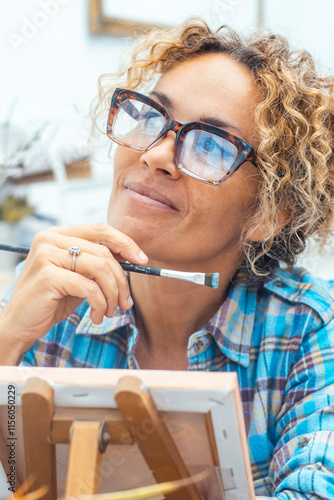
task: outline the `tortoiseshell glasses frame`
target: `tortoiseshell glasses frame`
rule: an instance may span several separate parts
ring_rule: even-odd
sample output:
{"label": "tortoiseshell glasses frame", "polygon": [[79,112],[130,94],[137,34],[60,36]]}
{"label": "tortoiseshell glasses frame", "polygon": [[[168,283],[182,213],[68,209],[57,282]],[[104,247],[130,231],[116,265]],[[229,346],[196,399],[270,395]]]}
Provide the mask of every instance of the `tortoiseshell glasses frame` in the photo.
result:
{"label": "tortoiseshell glasses frame", "polygon": [[[245,162],[249,161],[256,166],[256,155],[254,149],[240,138],[216,126],[201,122],[193,122],[182,124],[172,119],[164,106],[149,97],[135,91],[117,88],[114,92],[111,101],[107,125],[107,136],[120,145],[132,150],[142,152],[148,151],[161,141],[169,131],[174,131],[176,135],[175,142],[175,163],[178,169],[185,174],[199,181],[212,185],[219,185],[223,182]],[[119,109],[125,110],[126,116],[133,118],[135,125],[141,119],[145,125],[146,129],[140,128],[146,133],[129,131],[120,138],[114,130]],[[139,111],[136,103],[147,105],[158,113],[154,116],[147,113],[148,118]],[[185,167],[181,160],[185,158],[184,150],[193,155],[191,166]],[[196,133],[188,142],[187,146],[183,148],[187,134],[192,131],[203,131],[205,134]],[[144,138],[148,143],[144,145],[129,143],[129,138],[133,140],[134,135],[139,141]],[[213,147],[215,156],[211,157],[211,166],[206,163]],[[191,170],[198,170],[198,163],[200,163],[200,170],[205,172],[203,176]],[[155,119],[164,117],[162,121],[155,130],[156,124]],[[196,141],[199,136],[204,143],[198,145]],[[209,170],[214,172],[210,180]],[[217,163],[217,153],[219,165],[212,166]],[[154,126],[148,124],[150,119]],[[126,135],[127,141],[123,140]],[[125,120],[121,117],[120,121]]]}

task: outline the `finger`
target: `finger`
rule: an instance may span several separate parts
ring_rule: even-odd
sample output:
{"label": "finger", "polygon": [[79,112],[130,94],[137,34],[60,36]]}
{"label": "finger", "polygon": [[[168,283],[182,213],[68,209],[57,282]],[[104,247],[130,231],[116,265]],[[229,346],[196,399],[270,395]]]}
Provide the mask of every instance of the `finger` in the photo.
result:
{"label": "finger", "polygon": [[[118,306],[123,309],[129,309],[133,306],[133,302],[130,291],[129,283],[125,273],[118,261],[113,258],[105,258],[109,250],[104,246],[100,244],[100,250],[101,254],[98,259],[100,267],[103,268],[103,265],[106,261],[108,270],[104,266],[104,278],[107,277],[107,281],[97,280],[103,292],[105,288],[110,289],[111,285],[116,286],[118,297],[118,302],[114,307]],[[115,310],[108,308],[106,315],[111,316],[115,314]],[[115,279],[111,284],[111,277]],[[109,300],[108,305],[109,307]]]}
{"label": "finger", "polygon": [[103,321],[107,308],[107,302],[97,282],[74,272],[70,276],[67,270],[59,269],[57,276],[58,280],[52,284],[57,289],[58,293],[63,297],[69,296],[82,298],[87,300],[91,308],[91,319],[95,324],[99,324]]}
{"label": "finger", "polygon": [[98,223],[94,224],[90,224],[77,226],[58,227],[50,228],[48,231],[67,236],[73,239],[77,238],[89,241],[103,245],[109,248],[113,254],[119,254],[123,259],[140,264],[147,263],[148,258],[138,245],[129,237],[120,231],[105,223]]}
{"label": "finger", "polygon": [[[77,257],[75,263],[75,273],[78,273],[88,278],[96,281],[105,297],[107,303],[107,307],[105,315],[109,317],[113,316],[118,305],[123,309],[128,309],[132,307],[133,303],[130,293],[129,284],[125,274],[119,263],[115,260],[109,250],[104,245],[94,245],[95,254],[91,254],[83,250]],[[59,253],[57,265],[69,270],[73,266],[69,262],[67,251],[63,250]]]}
{"label": "finger", "polygon": [[128,309],[132,307],[133,303],[130,293],[128,282],[123,270],[113,256],[109,249],[104,245],[93,243],[87,240],[74,239],[54,231],[52,238],[49,231],[45,231],[45,234],[39,233],[33,251],[30,255],[33,259],[39,269],[46,263],[50,263],[66,270],[71,270],[74,259],[74,256],[69,252],[70,244],[80,247],[81,253],[75,257],[75,271],[91,279],[96,280],[105,296],[107,303],[107,316],[112,316],[118,304],[123,309]]}

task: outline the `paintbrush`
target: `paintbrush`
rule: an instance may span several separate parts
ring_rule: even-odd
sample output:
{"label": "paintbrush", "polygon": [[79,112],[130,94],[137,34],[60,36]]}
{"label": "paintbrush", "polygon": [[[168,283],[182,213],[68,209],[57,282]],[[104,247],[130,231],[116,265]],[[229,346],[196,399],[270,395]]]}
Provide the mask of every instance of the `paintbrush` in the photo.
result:
{"label": "paintbrush", "polygon": [[[218,287],[219,277],[219,273],[186,272],[167,269],[163,269],[127,263],[119,262],[120,266],[126,271],[140,273],[149,275],[165,277],[188,281],[201,285],[205,285],[214,289]],[[0,243],[0,250],[8,251],[26,255],[30,252],[30,248],[3,244]]]}

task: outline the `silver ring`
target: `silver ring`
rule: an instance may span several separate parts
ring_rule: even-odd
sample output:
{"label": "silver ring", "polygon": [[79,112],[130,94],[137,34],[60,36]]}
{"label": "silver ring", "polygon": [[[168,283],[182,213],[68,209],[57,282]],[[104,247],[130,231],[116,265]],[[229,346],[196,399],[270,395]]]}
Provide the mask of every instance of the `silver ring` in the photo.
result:
{"label": "silver ring", "polygon": [[72,262],[72,266],[71,271],[74,272],[75,272],[75,268],[76,258],[81,252],[81,251],[80,247],[76,246],[71,246],[69,250],[70,253],[73,257]]}

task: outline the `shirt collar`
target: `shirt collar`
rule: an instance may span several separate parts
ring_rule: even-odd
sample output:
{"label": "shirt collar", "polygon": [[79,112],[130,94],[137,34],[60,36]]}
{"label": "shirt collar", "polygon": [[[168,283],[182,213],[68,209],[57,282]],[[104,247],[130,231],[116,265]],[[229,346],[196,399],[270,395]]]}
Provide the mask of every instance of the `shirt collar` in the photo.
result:
{"label": "shirt collar", "polygon": [[[195,336],[209,335],[214,339],[221,352],[233,361],[245,367],[249,366],[249,358],[252,335],[254,326],[257,298],[258,283],[250,281],[246,271],[239,270],[234,277],[228,291],[227,297],[217,312],[200,332],[194,332]],[[277,268],[272,275],[263,282],[264,289],[290,302],[306,304],[318,314],[323,324],[334,318],[334,302],[328,291],[324,289],[324,282],[319,283],[303,270],[296,268],[292,274]],[[119,309],[116,315],[112,318],[105,318],[99,326],[90,321],[90,308],[88,308],[76,328],[76,334],[96,335],[109,334],[118,329],[128,325],[131,330],[128,336],[128,352],[133,352],[134,347],[138,333],[135,323],[135,319],[133,309],[127,311]]]}
{"label": "shirt collar", "polygon": [[[249,364],[249,354],[255,314],[256,302],[256,287],[246,283],[247,279],[247,275],[243,271],[239,271],[235,276],[231,285],[228,291],[228,296],[214,316],[210,320],[201,333],[208,333],[212,336],[220,350],[233,361],[247,367]],[[118,308],[117,313],[113,318],[104,318],[103,322],[99,325],[94,324],[90,318],[90,307],[85,313],[78,325],[75,332],[77,334],[92,335],[98,335],[109,334],[118,329],[128,325],[132,327],[132,331],[136,332],[134,313],[133,309],[127,311]]]}
{"label": "shirt collar", "polygon": [[94,335],[98,335],[107,334],[112,332],[119,328],[123,327],[127,325],[134,324],[134,315],[133,308],[129,310],[123,310],[117,307],[117,314],[111,318],[104,317],[102,324],[95,324],[91,321],[90,316],[91,309],[88,308],[83,316],[81,320],[76,328],[75,334]]}
{"label": "shirt collar", "polygon": [[233,361],[245,367],[249,366],[249,357],[251,341],[254,324],[256,305],[256,297],[257,285],[248,281],[249,277],[246,272],[239,270],[235,276],[229,288],[228,294],[226,299],[216,313],[206,325],[205,330],[211,334],[222,352]]}

